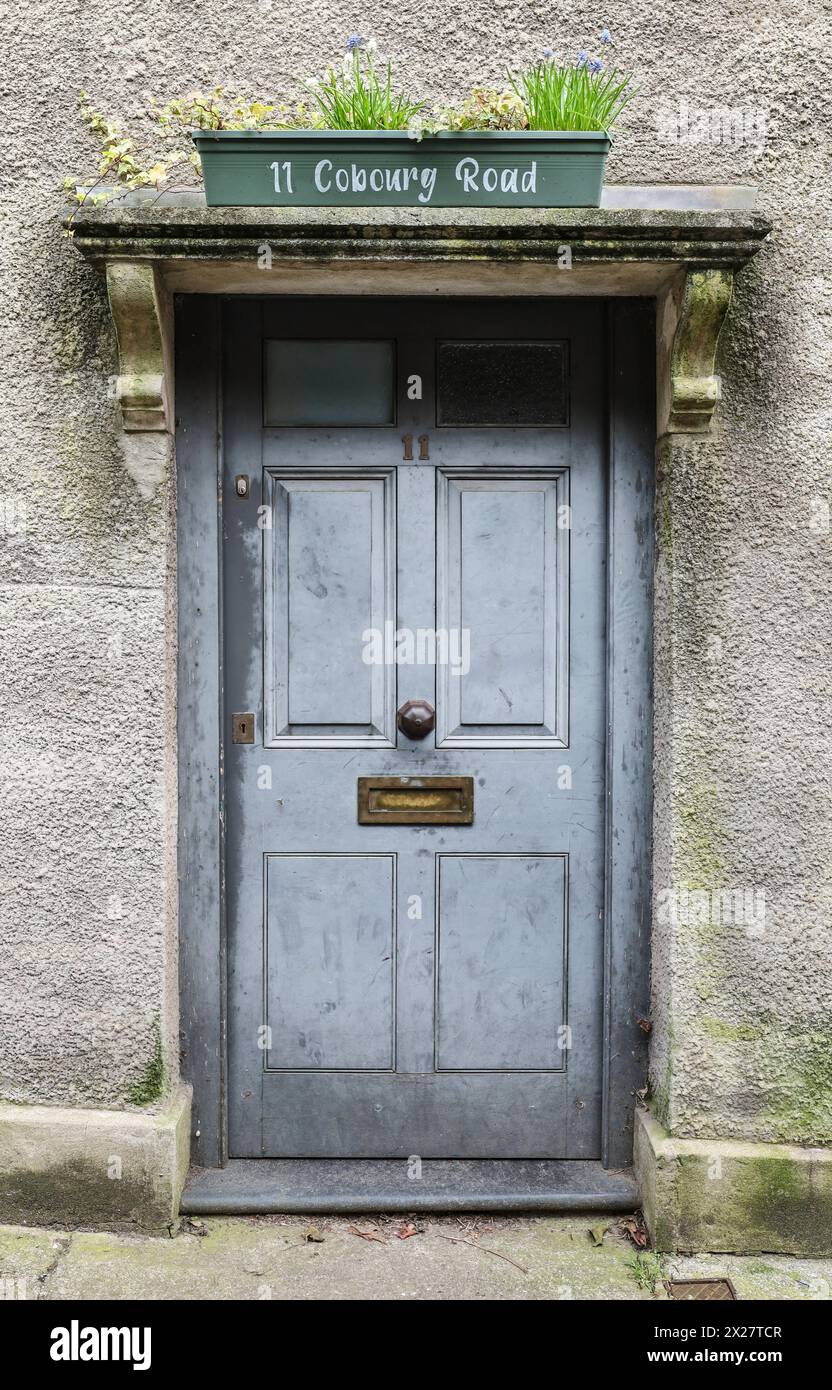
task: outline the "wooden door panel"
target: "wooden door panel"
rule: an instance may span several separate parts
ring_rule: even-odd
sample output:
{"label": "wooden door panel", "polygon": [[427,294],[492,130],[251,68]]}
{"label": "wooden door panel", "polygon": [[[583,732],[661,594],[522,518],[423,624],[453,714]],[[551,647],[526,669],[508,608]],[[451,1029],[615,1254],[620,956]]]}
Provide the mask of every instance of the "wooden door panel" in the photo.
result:
{"label": "wooden door panel", "polygon": [[498,1070],[563,1070],[565,1065],[564,1026],[566,1017],[567,859],[564,855],[472,855],[439,855],[437,899],[437,1036],[436,1063],[438,1071]]}
{"label": "wooden door panel", "polygon": [[266,745],[355,746],[395,743],[395,669],[365,662],[359,634],[374,628],[383,632],[395,617],[395,479],[393,473],[289,473],[268,469],[264,474],[263,533],[265,597],[264,634]]}
{"label": "wooden door panel", "polygon": [[440,629],[463,633],[470,669],[462,672],[446,662],[437,672],[437,744],[449,747],[565,746],[568,740],[569,574],[569,529],[559,522],[568,520],[569,470],[543,470],[527,476],[521,468],[499,474],[493,471],[455,474],[441,468],[437,472],[437,623]]}
{"label": "wooden door panel", "polygon": [[381,855],[266,855],[264,898],[266,981],[267,1070],[388,1070],[395,1065],[395,967],[396,953],[395,858]]}

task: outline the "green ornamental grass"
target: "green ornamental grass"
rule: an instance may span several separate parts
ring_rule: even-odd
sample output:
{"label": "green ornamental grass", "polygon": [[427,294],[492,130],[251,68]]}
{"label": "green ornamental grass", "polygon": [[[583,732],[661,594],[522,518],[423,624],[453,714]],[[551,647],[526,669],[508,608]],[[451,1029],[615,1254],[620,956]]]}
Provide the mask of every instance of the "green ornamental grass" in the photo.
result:
{"label": "green ornamental grass", "polygon": [[[580,50],[575,65],[560,65],[551,49],[545,49],[541,60],[516,76],[508,74],[511,87],[523,103],[528,129],[542,131],[611,131],[633,94],[628,90],[631,79],[620,75],[615,69],[606,70],[600,58],[590,58],[584,50]],[[605,28],[600,36],[603,44],[611,42],[609,31]]]}
{"label": "green ornamental grass", "polygon": [[386,65],[386,74],[380,78],[373,60],[374,43],[354,34],[348,38],[346,55],[340,72],[329,68],[323,81],[306,84],[306,89],[318,109],[322,125],[330,129],[353,130],[402,130],[407,128],[426,104],[421,101],[413,101],[404,95],[393,91],[391,64]]}

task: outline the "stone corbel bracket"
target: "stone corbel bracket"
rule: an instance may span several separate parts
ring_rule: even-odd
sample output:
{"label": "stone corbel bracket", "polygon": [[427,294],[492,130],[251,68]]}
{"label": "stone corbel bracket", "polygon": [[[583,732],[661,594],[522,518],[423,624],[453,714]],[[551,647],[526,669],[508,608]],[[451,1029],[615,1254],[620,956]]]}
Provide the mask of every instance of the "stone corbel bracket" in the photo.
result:
{"label": "stone corbel bracket", "polygon": [[170,433],[172,394],[167,332],[168,300],[157,269],[150,263],[114,261],[107,264],[106,271],[108,298],[117,336],[119,356],[119,373],[116,379],[116,396],[122,412],[123,429],[127,432]]}
{"label": "stone corbel bracket", "polygon": [[679,315],[671,353],[669,410],[666,431],[670,433],[706,433],[710,429],[715,408],[721,397],[721,381],[715,370],[718,341],[731,301],[733,288],[733,271],[724,269],[688,270],[685,279]]}

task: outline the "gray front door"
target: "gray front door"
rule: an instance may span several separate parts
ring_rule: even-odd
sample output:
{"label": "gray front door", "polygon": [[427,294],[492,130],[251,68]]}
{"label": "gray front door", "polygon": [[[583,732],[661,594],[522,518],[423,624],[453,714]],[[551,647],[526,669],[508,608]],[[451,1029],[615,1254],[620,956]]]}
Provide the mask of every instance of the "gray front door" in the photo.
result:
{"label": "gray front door", "polygon": [[[295,299],[225,303],[223,388],[224,644],[229,1090],[230,1156],[600,1157],[604,869],[606,472],[604,308],[593,301]],[[397,728],[397,712],[409,701],[428,701],[436,725],[422,738]]]}

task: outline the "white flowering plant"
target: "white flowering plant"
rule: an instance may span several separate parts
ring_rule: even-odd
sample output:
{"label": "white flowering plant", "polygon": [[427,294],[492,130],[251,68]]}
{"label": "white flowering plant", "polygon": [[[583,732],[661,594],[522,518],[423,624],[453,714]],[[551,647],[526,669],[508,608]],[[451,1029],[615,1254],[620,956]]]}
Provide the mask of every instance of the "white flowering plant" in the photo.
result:
{"label": "white flowering plant", "polygon": [[340,69],[330,67],[322,80],[307,82],[306,89],[316,109],[321,128],[351,130],[406,130],[426,105],[394,90],[391,63],[379,76],[374,57],[376,46],[374,39],[366,40],[360,35],[352,33],[347,40],[346,53]]}

